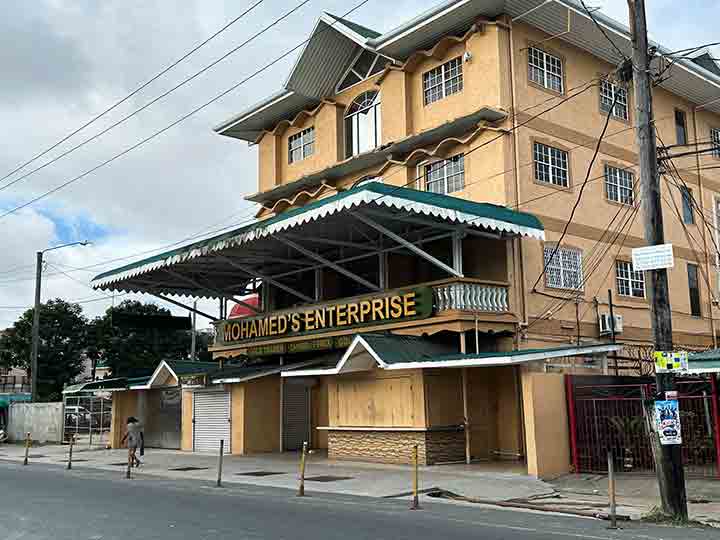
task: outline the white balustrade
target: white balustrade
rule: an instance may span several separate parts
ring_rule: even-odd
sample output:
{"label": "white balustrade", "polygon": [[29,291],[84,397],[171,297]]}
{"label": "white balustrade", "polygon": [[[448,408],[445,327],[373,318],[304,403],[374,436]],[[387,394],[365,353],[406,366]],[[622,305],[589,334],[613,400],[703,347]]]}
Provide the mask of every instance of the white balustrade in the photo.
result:
{"label": "white balustrade", "polygon": [[444,311],[451,310],[477,312],[509,312],[508,291],[506,286],[466,282],[453,282],[434,287],[434,298],[435,306],[438,311]]}

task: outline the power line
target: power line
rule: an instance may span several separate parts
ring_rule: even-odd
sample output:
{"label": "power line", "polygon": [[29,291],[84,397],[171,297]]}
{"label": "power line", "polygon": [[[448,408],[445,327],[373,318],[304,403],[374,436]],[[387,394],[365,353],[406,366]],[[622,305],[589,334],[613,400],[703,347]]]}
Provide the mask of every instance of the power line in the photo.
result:
{"label": "power line", "polygon": [[89,143],[99,138],[106,133],[130,119],[204,73],[242,48],[247,45],[297,11],[312,0],[304,0],[293,8],[256,33],[239,45],[187,78],[165,92],[156,97],[139,108],[115,122],[103,130],[72,147],[40,166],[22,175],[10,182],[0,187],[0,191],[6,189],[41,170],[58,161]]}
{"label": "power line", "polygon": [[582,6],[595,25],[601,32],[605,38],[625,61],[629,59],[622,50],[618,46],[610,37],[607,33],[605,29],[599,23],[595,17],[593,12],[586,5],[584,0],[580,0]]}
{"label": "power line", "polygon": [[1,182],[48,153],[104,116],[140,92],[149,85],[182,62],[247,15],[265,0],[258,0],[243,12],[203,41],[195,46],[182,56],[142,84],[133,91],[79,127],[75,129],[55,143],[43,151],[8,173],[0,179]]}

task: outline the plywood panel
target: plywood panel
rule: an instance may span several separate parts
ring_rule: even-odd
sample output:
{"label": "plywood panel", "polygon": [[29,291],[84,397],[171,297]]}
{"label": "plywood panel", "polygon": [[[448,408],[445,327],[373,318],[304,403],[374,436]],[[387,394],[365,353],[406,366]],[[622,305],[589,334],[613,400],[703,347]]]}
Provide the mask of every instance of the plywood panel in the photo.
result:
{"label": "plywood panel", "polygon": [[130,416],[138,416],[137,407],[137,401],[138,391],[126,391],[122,392],[117,392],[113,393],[111,429],[111,437],[110,437],[112,448],[120,448],[122,438],[126,431],[127,418]]}
{"label": "plywood panel", "polygon": [[522,454],[520,406],[516,372],[514,368],[497,368],[494,375],[497,413],[497,449],[504,453],[511,454]]}
{"label": "plywood panel", "polygon": [[281,379],[279,375],[275,375],[253,380],[243,384],[245,388],[244,411],[244,453],[263,452],[269,452],[278,451],[280,444],[279,436],[280,432],[280,389]]}
{"label": "plywood panel", "polygon": [[395,377],[383,378],[354,378],[347,380],[341,379],[338,383],[339,425],[344,426],[393,427],[412,427],[414,420],[412,382],[411,376],[400,375]]}
{"label": "plywood panel", "polygon": [[193,396],[192,391],[186,390],[182,390],[182,402],[181,439],[181,450],[188,451],[192,451],[193,441],[193,426],[192,422],[193,414]]}
{"label": "plywood panel", "polygon": [[428,426],[433,427],[456,425],[462,424],[464,416],[462,394],[462,377],[460,369],[437,369],[435,370],[426,370],[424,374],[425,391],[427,400]]}
{"label": "plywood panel", "polygon": [[468,412],[470,427],[471,456],[476,459],[487,459],[491,457],[490,451],[495,447],[495,424],[496,418],[493,414],[491,406],[492,397],[491,393],[492,381],[489,370],[485,368],[468,369]]}
{"label": "plywood panel", "polygon": [[329,406],[328,383],[327,378],[323,378],[318,379],[318,383],[312,390],[311,402],[312,410],[312,417],[311,421],[312,433],[312,444],[313,448],[325,449],[328,447],[327,442],[327,431],[323,430],[316,430],[318,426],[329,426]]}
{"label": "plywood panel", "polygon": [[245,454],[245,412],[246,396],[244,384],[234,384],[229,385],[231,396],[231,450],[234,455]]}

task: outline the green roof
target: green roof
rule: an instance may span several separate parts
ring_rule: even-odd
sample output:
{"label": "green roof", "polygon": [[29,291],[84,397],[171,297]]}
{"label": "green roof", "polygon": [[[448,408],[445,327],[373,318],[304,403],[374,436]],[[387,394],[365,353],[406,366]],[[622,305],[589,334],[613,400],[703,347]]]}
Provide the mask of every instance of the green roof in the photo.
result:
{"label": "green roof", "polygon": [[358,34],[368,39],[373,39],[378,37],[382,34],[359,24],[348,20],[344,18],[333,15],[334,14],[327,13],[327,15],[331,17],[338,22],[349,28]]}
{"label": "green roof", "polygon": [[207,362],[185,361],[166,361],[174,373],[179,377],[189,375],[210,373],[209,372],[217,370],[219,365],[217,362]]}
{"label": "green roof", "polygon": [[375,333],[359,334],[386,364],[413,362],[423,362],[432,361],[455,353],[456,348],[447,345],[434,343],[426,338],[420,337]]}
{"label": "green roof", "polygon": [[303,206],[225,233],[156,255],[100,274],[93,279],[94,286],[101,288],[109,284],[137,275],[184,262],[190,259],[231,247],[271,234],[280,223],[284,229],[301,224],[301,220],[294,219],[314,211],[320,211],[313,219],[324,217],[323,210],[335,212],[357,206],[372,204],[418,211],[432,211],[435,217],[473,225],[479,228],[487,228],[539,237],[543,237],[544,227],[538,218],[531,214],[512,210],[504,206],[476,202],[441,194],[390,185],[377,182],[370,182]]}

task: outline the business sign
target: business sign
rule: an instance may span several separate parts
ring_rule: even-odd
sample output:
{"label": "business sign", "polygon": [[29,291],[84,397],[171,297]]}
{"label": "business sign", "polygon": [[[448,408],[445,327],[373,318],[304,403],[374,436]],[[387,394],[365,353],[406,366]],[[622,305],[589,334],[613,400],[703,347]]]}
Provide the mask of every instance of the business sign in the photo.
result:
{"label": "business sign", "polygon": [[655,425],[662,445],[668,445],[681,444],[682,442],[679,408],[677,400],[664,400],[655,402]]}
{"label": "business sign", "polygon": [[360,297],[294,309],[278,311],[253,317],[217,322],[218,345],[237,345],[241,346],[271,339],[308,335],[368,326],[426,318],[432,314],[433,299],[430,287],[422,287],[413,289],[390,292],[373,296]]}
{"label": "business sign", "polygon": [[650,246],[632,249],[632,262],[634,271],[641,271],[671,268],[674,266],[674,260],[672,244],[662,244],[660,245]]}
{"label": "business sign", "polygon": [[653,353],[656,373],[667,373],[686,372],[688,369],[688,355],[687,351],[671,352],[656,351]]}
{"label": "business sign", "polygon": [[346,348],[350,345],[354,336],[349,335],[338,336],[312,339],[287,343],[275,343],[264,345],[259,345],[247,348],[245,352],[249,357],[286,354],[291,354],[303,352],[320,351],[325,351]]}

